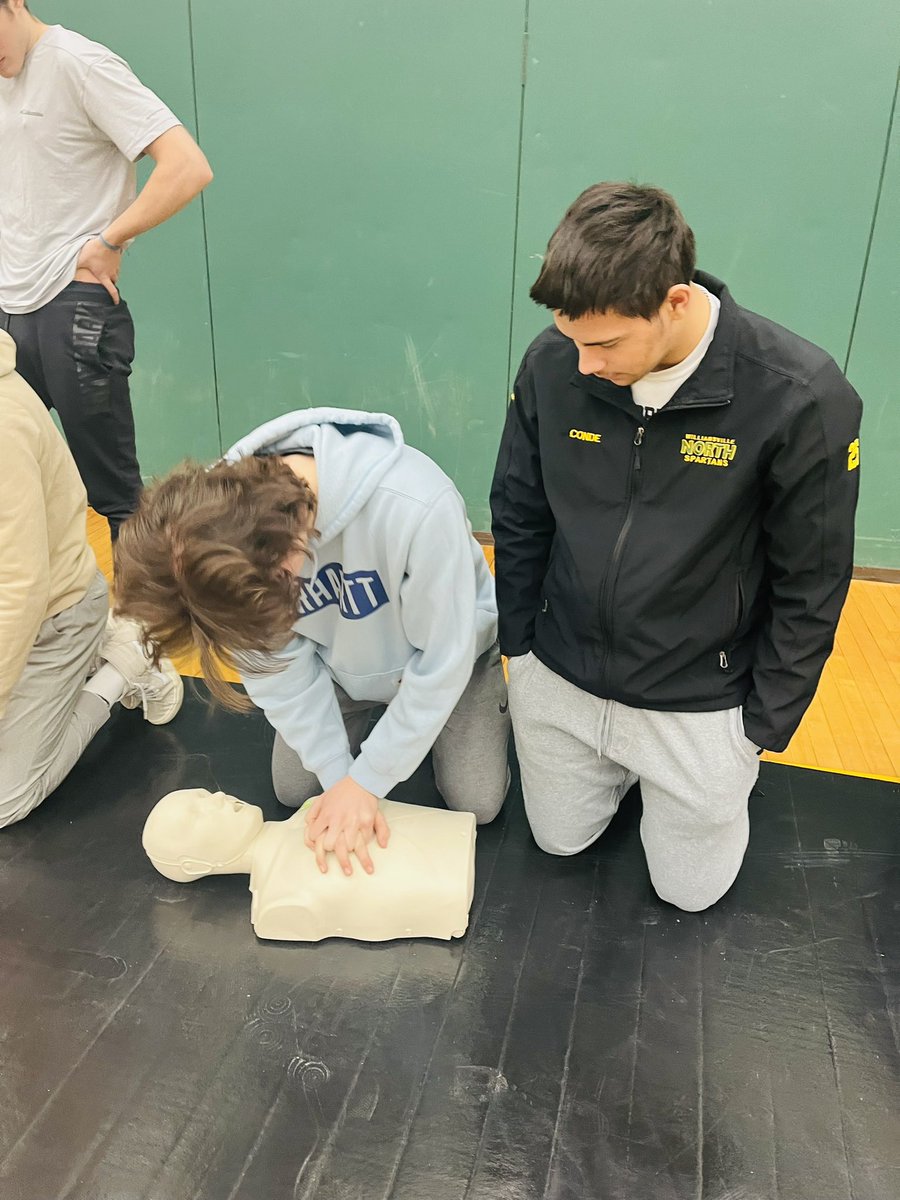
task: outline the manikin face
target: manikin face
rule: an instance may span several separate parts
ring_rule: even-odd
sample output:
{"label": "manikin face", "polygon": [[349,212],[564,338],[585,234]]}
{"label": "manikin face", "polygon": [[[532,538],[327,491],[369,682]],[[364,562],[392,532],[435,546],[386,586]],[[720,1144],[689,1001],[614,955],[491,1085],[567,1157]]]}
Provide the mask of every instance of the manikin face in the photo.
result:
{"label": "manikin face", "polygon": [[669,295],[652,319],[624,317],[614,312],[590,313],[573,320],[557,312],[553,317],[560,332],[574,342],[578,353],[578,368],[580,373],[600,377],[622,387],[629,387],[649,373],[675,364],[684,358],[689,349],[682,353],[680,347],[685,311],[685,294],[690,292],[688,285],[679,285],[669,290]]}
{"label": "manikin face", "polygon": [[260,809],[221,792],[211,793],[202,789],[188,789],[169,794],[157,804],[145,829],[144,846],[152,860],[181,866],[187,873],[197,876],[213,872],[232,863],[242,855],[262,828],[263,816]]}
{"label": "manikin face", "polygon": [[13,78],[21,72],[27,54],[36,40],[41,27],[34,22],[20,0],[9,0],[0,7],[0,78]]}
{"label": "manikin face", "polygon": [[262,825],[260,810],[222,792],[210,793],[199,790],[189,795],[184,805],[185,837],[186,844],[196,855],[201,848],[207,848],[211,862],[227,862],[242,852]]}

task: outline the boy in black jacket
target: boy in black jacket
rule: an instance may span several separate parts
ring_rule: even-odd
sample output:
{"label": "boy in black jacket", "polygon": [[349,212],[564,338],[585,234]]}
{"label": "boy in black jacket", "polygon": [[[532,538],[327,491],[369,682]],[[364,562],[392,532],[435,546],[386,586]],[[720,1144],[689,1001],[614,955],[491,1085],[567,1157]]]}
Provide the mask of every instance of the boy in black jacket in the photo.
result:
{"label": "boy in black jacket", "polygon": [[825,351],[735,303],[723,283],[695,269],[694,237],[672,198],[657,188],[606,182],[587,189],[571,206],[553,236],[531,297],[553,311],[555,325],[535,339],[522,361],[504,430],[492,492],[501,650],[510,657],[510,704],[529,820],[537,842],[551,854],[576,854],[603,833],[628,787],[640,778],[644,809],[641,831],[652,881],[659,896],[692,912],[712,905],[734,882],[749,840],[747,801],[757,776],[760,749],[783,750],[808,707],[829,654],[852,572],[861,401]]}

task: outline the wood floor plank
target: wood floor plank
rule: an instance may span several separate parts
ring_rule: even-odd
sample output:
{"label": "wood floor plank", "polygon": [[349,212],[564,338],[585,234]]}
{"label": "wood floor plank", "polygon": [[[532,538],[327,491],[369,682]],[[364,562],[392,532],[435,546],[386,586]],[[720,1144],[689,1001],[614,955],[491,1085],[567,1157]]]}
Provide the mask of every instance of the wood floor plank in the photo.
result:
{"label": "wood floor plank", "polygon": [[861,641],[857,639],[857,630],[849,627],[846,636],[851,645],[851,656],[847,663],[847,673],[842,682],[845,700],[854,706],[857,729],[867,729],[869,735],[865,745],[879,745],[887,762],[886,771],[896,770],[900,774],[900,729],[892,714],[890,698],[882,684],[884,673],[875,671],[866,655],[866,650],[870,648],[864,637]]}

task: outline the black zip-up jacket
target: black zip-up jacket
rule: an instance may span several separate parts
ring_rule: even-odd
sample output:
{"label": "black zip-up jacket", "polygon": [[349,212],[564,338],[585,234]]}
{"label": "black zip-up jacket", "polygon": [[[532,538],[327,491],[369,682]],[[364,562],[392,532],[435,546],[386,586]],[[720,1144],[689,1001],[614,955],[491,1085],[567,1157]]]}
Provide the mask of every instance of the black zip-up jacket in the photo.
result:
{"label": "black zip-up jacket", "polygon": [[706,711],[743,705],[744,732],[757,746],[784,750],[810,702],[829,653],[852,572],[854,515],[858,492],[860,399],[828,354],[782,327],[737,305],[721,282],[699,271],[695,280],[719,297],[721,308],[713,340],[696,371],[658,413],[635,406],[629,389],[578,372],[575,345],[552,327],[536,338],[523,359],[509,408],[491,494],[502,651],[511,657],[532,651],[546,666],[585,691],[635,707],[667,711]]}

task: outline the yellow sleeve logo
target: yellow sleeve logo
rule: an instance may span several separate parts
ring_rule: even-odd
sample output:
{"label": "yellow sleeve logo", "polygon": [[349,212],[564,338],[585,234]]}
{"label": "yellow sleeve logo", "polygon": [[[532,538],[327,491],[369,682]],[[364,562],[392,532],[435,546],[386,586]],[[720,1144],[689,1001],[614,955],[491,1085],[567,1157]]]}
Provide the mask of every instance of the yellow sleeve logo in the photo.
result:
{"label": "yellow sleeve logo", "polygon": [[848,457],[847,470],[851,471],[859,467],[860,459],[860,444],[859,437],[850,443],[848,447]]}

